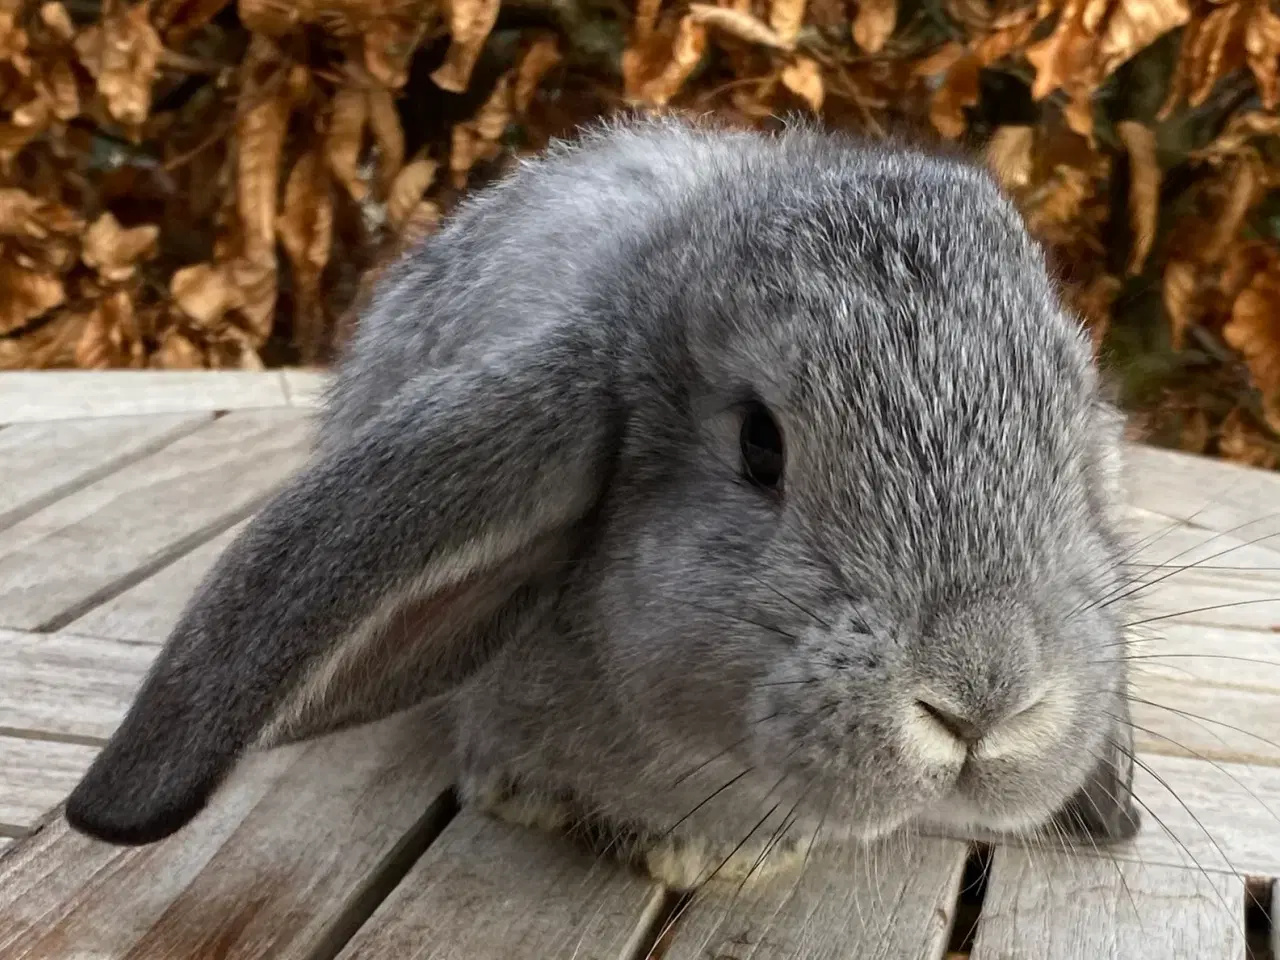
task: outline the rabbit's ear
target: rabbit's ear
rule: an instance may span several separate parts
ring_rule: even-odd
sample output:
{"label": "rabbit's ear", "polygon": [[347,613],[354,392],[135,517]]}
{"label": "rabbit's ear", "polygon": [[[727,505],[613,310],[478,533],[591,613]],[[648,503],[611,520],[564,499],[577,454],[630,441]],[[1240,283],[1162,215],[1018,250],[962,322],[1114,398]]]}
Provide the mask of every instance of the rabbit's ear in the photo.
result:
{"label": "rabbit's ear", "polygon": [[599,498],[611,458],[614,433],[605,386],[584,372],[567,347],[561,357],[527,344],[525,359],[412,380],[380,413],[348,439],[332,442],[271,501],[230,546],[189,603],[119,728],[68,799],[65,815],[74,829],[117,845],[161,840],[195,818],[245,750],[379,717],[457,683],[492,653],[500,630],[484,628],[536,578],[554,575],[583,519]]}
{"label": "rabbit's ear", "polygon": [[1111,737],[1102,756],[1088,779],[1056,817],[1057,826],[1071,837],[1092,843],[1119,843],[1133,838],[1140,831],[1141,819],[1133,798],[1133,732],[1126,700],[1114,725]]}

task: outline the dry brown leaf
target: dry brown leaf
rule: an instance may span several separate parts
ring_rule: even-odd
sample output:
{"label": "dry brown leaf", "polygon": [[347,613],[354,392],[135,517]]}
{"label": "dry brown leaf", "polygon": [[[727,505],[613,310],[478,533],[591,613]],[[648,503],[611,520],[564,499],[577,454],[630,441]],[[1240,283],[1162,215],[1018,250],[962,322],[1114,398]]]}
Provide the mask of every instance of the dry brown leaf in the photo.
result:
{"label": "dry brown leaf", "polygon": [[76,30],[73,20],[62,2],[46,2],[41,5],[39,12],[39,19],[44,26],[57,39],[63,43],[70,43],[76,35]]}
{"label": "dry brown leaf", "polygon": [[499,79],[490,96],[470,121],[456,125],[452,131],[452,140],[449,164],[455,183],[460,186],[464,183],[469,172],[475,164],[492,159],[501,151],[498,142],[510,121],[512,92],[513,71],[509,71]]}
{"label": "dry brown leaf", "polygon": [[327,325],[321,281],[331,253],[333,234],[333,201],[329,174],[320,156],[314,152],[308,152],[299,159],[290,173],[285,188],[283,205],[278,221],[279,238],[291,262],[295,304],[294,317],[295,341],[300,346],[304,362],[313,363],[319,358]]}
{"label": "dry brown leaf", "polygon": [[139,367],[145,365],[145,348],[142,342],[133,297],[126,289],[116,289],[99,299],[87,316],[83,329],[75,347],[76,366],[85,369],[101,369],[123,367]]}
{"label": "dry brown leaf", "polygon": [[794,45],[794,37],[789,39],[781,35],[769,25],[749,13],[704,3],[691,3],[688,8],[688,15],[695,23],[714,28],[751,44],[762,45],[781,50],[790,50]]}
{"label": "dry brown leaf", "polygon": [[1197,300],[1199,288],[1198,270],[1196,264],[1183,260],[1174,260],[1165,265],[1162,283],[1162,298],[1170,323],[1171,342],[1174,350],[1181,350],[1185,343],[1186,331],[1198,316]]}
{"label": "dry brown leaf", "polygon": [[540,84],[550,70],[560,63],[562,59],[556,35],[545,35],[538,38],[524,53],[517,68],[513,97],[513,106],[517,115],[524,115],[528,110]]}
{"label": "dry brown leaf", "polygon": [[[241,285],[245,298],[244,313],[255,333],[265,340],[271,329],[277,293],[276,232],[280,172],[288,121],[293,108],[293,95],[270,41],[255,35],[243,69],[252,80],[242,88],[236,134],[236,209],[239,232],[235,238],[238,255],[233,266],[235,282]],[[260,70],[266,74],[260,81],[255,76]]]}
{"label": "dry brown leaf", "polygon": [[0,298],[0,334],[5,334],[22,327],[64,303],[66,296],[62,280],[55,274],[41,272],[3,259],[0,263],[0,290],[4,290],[4,296]]}
{"label": "dry brown leaf", "polygon": [[771,0],[769,7],[769,27],[773,33],[788,49],[794,45],[805,18],[806,0]]}
{"label": "dry brown leaf", "polygon": [[170,282],[170,292],[174,302],[182,312],[199,326],[211,329],[219,325],[229,311],[239,308],[243,303],[241,292],[230,280],[222,268],[212,263],[199,263],[175,271]]}
{"label": "dry brown leaf", "polygon": [[1182,38],[1178,62],[1171,77],[1167,98],[1158,116],[1166,118],[1180,102],[1186,101],[1192,106],[1202,105],[1220,79],[1244,65],[1246,54],[1243,34],[1247,27],[1250,5],[1248,0],[1239,0],[1209,9],[1208,14],[1189,23]]}
{"label": "dry brown leaf", "polygon": [[1100,78],[1108,76],[1129,59],[1168,32],[1186,24],[1190,19],[1191,13],[1188,0],[1120,0],[1107,18],[1105,30],[1099,39],[1095,55]]}
{"label": "dry brown leaf", "polygon": [[1117,134],[1128,152],[1130,180],[1129,209],[1133,243],[1127,269],[1130,276],[1141,274],[1154,241],[1158,219],[1161,172],[1156,152],[1156,140],[1154,132],[1148,127],[1135,121],[1122,121],[1116,124]]}
{"label": "dry brown leaf", "polygon": [[1091,91],[1084,89],[1076,88],[1062,111],[1069,129],[1086,139],[1091,146],[1095,143],[1094,117]]}
{"label": "dry brown leaf", "polygon": [[858,0],[857,12],[852,24],[852,36],[858,47],[870,54],[879,53],[895,30],[897,19],[897,0]]}
{"label": "dry brown leaf", "polygon": [[403,233],[412,216],[423,200],[423,195],[435,180],[438,164],[427,157],[421,157],[405,165],[393,182],[387,202],[387,219],[394,233],[399,234]]}
{"label": "dry brown leaf", "polygon": [[927,57],[914,64],[912,72],[915,77],[927,78],[946,73],[960,60],[970,54],[966,46],[953,41],[948,41]]}
{"label": "dry brown leaf", "polygon": [[1205,411],[1197,409],[1189,412],[1179,433],[1178,440],[1179,449],[1187,453],[1198,454],[1204,453],[1208,447],[1212,434],[1209,418]]}
{"label": "dry brown leaf", "polygon": [[1222,332],[1225,341],[1242,355],[1248,367],[1254,384],[1262,396],[1265,415],[1271,428],[1280,434],[1280,268],[1256,275],[1246,289],[1240,293],[1232,306],[1230,317]]}
{"label": "dry brown leaf", "polygon": [[1280,453],[1277,453],[1274,443],[1270,442],[1259,433],[1257,429],[1247,422],[1239,408],[1231,412],[1221,425],[1218,445],[1220,453],[1228,460],[1246,465],[1263,469],[1273,469],[1280,465]]}
{"label": "dry brown leaf", "polygon": [[1260,173],[1257,158],[1245,155],[1232,165],[1225,201],[1217,211],[1211,231],[1207,234],[1205,243],[1196,251],[1205,262],[1215,262],[1220,259],[1238,235],[1259,192]]}
{"label": "dry brown leaf", "polygon": [[1109,274],[1098,274],[1086,285],[1072,291],[1070,299],[1073,306],[1085,320],[1095,353],[1099,354],[1110,326],[1114,302],[1122,287],[1122,282],[1116,277]]}
{"label": "dry brown leaf", "polygon": [[346,86],[336,92],[332,101],[324,147],[326,159],[334,177],[357,202],[368,196],[368,187],[360,173],[359,163],[364,141],[364,131],[370,115],[370,100],[365,90],[354,86]]}
{"label": "dry brown leaf", "polygon": [[378,155],[377,179],[381,196],[386,196],[391,184],[399,174],[404,163],[405,137],[393,94],[386,88],[379,87],[369,91],[369,126]]}
{"label": "dry brown leaf", "polygon": [[784,86],[804,100],[814,112],[820,112],[824,101],[825,89],[821,70],[817,62],[807,56],[796,56],[781,71],[780,78]]}
{"label": "dry brown leaf", "polygon": [[432,80],[442,89],[457,93],[465,91],[469,84],[472,71],[485,42],[493,28],[499,11],[500,0],[449,0],[449,14],[451,42],[443,64],[432,73]]}
{"label": "dry brown leaf", "polygon": [[662,0],[637,0],[635,17],[633,21],[632,34],[634,42],[638,44],[643,44],[651,38],[657,27],[661,8]]}
{"label": "dry brown leaf", "polygon": [[1035,128],[1028,126],[1001,126],[992,134],[985,151],[987,164],[1000,183],[1009,191],[1026,186],[1030,182],[1032,166],[1032,151],[1035,140]]}
{"label": "dry brown leaf", "polygon": [[687,14],[669,29],[656,32],[644,46],[634,46],[624,50],[622,60],[625,93],[629,101],[664,106],[676,94],[701,60],[707,45],[706,28]]}
{"label": "dry brown leaf", "polygon": [[125,229],[110,212],[105,212],[90,225],[84,234],[81,258],[86,265],[94,269],[103,280],[109,283],[121,283],[134,275],[139,261],[154,255],[160,231],[155,224],[147,224]]}
{"label": "dry brown leaf", "polygon": [[935,90],[930,103],[930,119],[934,126],[945,138],[954,139],[962,135],[968,126],[964,109],[978,104],[980,89],[979,85],[981,66],[976,56],[966,53],[948,69],[940,86]]}
{"label": "dry brown leaf", "polygon": [[1038,25],[1035,21],[1013,23],[983,37],[971,45],[972,52],[984,66],[990,66],[1010,54],[1021,53]]}
{"label": "dry brown leaf", "polygon": [[112,117],[128,127],[138,127],[150,116],[151,92],[163,46],[159,35],[149,20],[150,0],[127,6],[123,0],[104,0],[101,22],[81,32],[74,42],[83,66],[96,81],[98,91],[103,98]]}
{"label": "dry brown leaf", "polygon": [[[420,44],[430,21],[414,5],[397,17],[377,17],[363,27],[364,67],[371,77],[385,88],[400,90],[407,81],[410,60]],[[445,68],[452,62],[455,70],[459,68],[458,54],[452,54],[456,59],[446,61]],[[482,37],[476,50],[483,47],[485,41]],[[468,66],[467,82],[471,76]]]}
{"label": "dry brown leaf", "polygon": [[64,205],[33,196],[24,190],[16,188],[0,188],[0,235],[33,240],[43,240],[52,234],[73,235],[84,229],[83,221],[71,210]]}
{"label": "dry brown leaf", "polygon": [[1244,42],[1247,62],[1255,77],[1263,104],[1269,110],[1274,109],[1280,102],[1280,15],[1273,11],[1265,0],[1259,0],[1254,5],[1254,9],[1245,31]]}
{"label": "dry brown leaf", "polygon": [[204,353],[193,341],[176,327],[170,327],[162,333],[158,349],[150,357],[151,366],[162,369],[179,370],[201,369],[207,366]]}
{"label": "dry brown leaf", "polygon": [[1051,34],[1025,50],[1025,57],[1036,73],[1031,90],[1034,99],[1041,100],[1072,79],[1085,77],[1092,73],[1089,63],[1094,39],[1091,35],[1088,24],[1100,16],[1099,7],[1105,7],[1105,0],[1067,0]]}

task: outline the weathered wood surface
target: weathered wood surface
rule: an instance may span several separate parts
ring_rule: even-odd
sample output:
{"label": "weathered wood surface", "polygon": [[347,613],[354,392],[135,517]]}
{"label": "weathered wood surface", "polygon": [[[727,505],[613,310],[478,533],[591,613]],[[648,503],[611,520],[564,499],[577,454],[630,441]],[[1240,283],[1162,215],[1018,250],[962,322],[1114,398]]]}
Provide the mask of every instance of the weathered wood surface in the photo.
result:
{"label": "weathered wood surface", "polygon": [[158,450],[175,439],[210,421],[210,415],[168,415],[152,417],[127,417],[69,421],[58,424],[32,424],[14,425],[0,431],[0,528],[6,527],[78,488],[110,474],[129,462]]}
{"label": "weathered wood surface", "polygon": [[303,413],[292,411],[245,411],[227,415],[16,523],[0,533],[0,626],[31,630],[44,630],[104,599],[132,577],[151,572],[243,516],[303,462],[310,437],[310,422]]}
{"label": "weathered wood surface", "polygon": [[[151,848],[118,851],[74,835],[51,808],[66,793],[116,724],[189,595],[254,509],[304,458],[323,376],[291,371],[221,379],[222,375],[0,380],[0,420],[23,421],[0,431],[0,628],[0,715],[0,956],[7,960],[138,960],[208,957],[248,960],[579,958],[641,960],[667,923],[663,960],[902,957],[939,960],[957,946],[956,904],[968,843],[937,837],[890,844],[897,857],[819,845],[800,874],[761,885],[708,887],[670,918],[676,899],[647,881],[580,854],[563,841],[452,809],[449,767],[431,717],[419,713],[251,758],[187,832]],[[1136,843],[1102,854],[998,844],[992,861],[972,955],[979,960],[1242,957],[1245,879],[1280,877],[1280,517],[1280,477],[1180,455],[1137,449],[1130,461],[1132,576],[1143,579],[1130,620],[1148,619],[1125,650],[1135,674],[1139,799],[1149,812]]]}
{"label": "weathered wood surface", "polygon": [[480,957],[575,957],[593,960],[631,960],[664,903],[661,888],[578,853],[562,841],[465,813],[455,819],[339,956],[341,960],[469,960]]}
{"label": "weathered wood surface", "polygon": [[155,653],[154,647],[101,639],[0,630],[0,730],[88,742],[103,742],[119,722]]}
{"label": "weathered wood surface", "polygon": [[174,625],[187,601],[223,551],[247,523],[245,519],[174,561],[146,579],[66,625],[63,632],[98,637],[158,644],[163,642]]}
{"label": "weathered wood surface", "polygon": [[1244,881],[1233,876],[1163,866],[1002,848],[994,853],[991,876],[973,951],[973,960],[1198,960],[1241,960],[1244,956]]}
{"label": "weathered wood surface", "polygon": [[708,957],[731,957],[737,960],[896,960],[903,958],[939,960],[946,952],[967,851],[966,844],[947,840],[918,838],[883,843],[864,851],[845,847],[814,850],[800,874],[772,883],[745,886],[729,885],[694,896],[674,927],[664,960],[701,960]]}

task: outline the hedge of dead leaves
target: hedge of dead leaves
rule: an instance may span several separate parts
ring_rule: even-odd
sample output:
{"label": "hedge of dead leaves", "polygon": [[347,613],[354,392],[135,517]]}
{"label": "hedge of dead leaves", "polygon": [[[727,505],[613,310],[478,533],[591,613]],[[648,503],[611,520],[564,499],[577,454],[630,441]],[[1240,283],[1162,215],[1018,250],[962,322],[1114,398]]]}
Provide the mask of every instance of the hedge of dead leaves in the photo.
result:
{"label": "hedge of dead leaves", "polygon": [[1070,299],[1155,439],[1260,465],[1280,466],[1280,14],[1271,0],[252,0],[0,0],[0,367],[245,367],[326,360],[378,265],[434,226],[459,196],[582,121],[623,107],[719,114],[734,122],[768,126],[792,110],[817,112],[834,127],[954,141],[986,158],[1048,248]]}

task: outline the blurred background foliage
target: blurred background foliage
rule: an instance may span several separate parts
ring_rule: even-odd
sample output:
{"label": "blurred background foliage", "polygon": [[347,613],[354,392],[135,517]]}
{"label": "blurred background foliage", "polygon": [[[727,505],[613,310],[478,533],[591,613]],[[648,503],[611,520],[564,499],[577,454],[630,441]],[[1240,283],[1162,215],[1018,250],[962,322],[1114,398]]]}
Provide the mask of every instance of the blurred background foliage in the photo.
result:
{"label": "blurred background foliage", "polygon": [[235,368],[326,363],[354,321],[355,305],[381,263],[433,227],[459,197],[586,120],[622,109],[678,110],[767,127],[792,111],[814,111],[833,127],[952,141],[991,165],[1048,249],[1068,300],[1086,321],[1140,431],[1155,442],[1271,468],[1280,467],[1280,19],[1274,0],[250,0],[0,0],[0,368]]}

